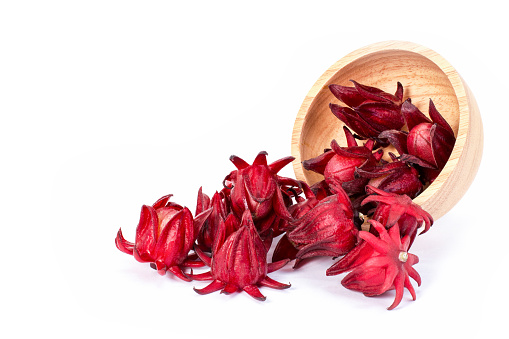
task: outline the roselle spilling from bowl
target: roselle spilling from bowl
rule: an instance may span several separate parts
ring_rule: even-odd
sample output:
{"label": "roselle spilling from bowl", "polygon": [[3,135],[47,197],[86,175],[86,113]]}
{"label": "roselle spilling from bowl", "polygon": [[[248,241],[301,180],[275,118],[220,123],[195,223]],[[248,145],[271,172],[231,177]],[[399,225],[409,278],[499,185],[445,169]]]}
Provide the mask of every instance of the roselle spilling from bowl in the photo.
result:
{"label": "roselle spilling from bowl", "polygon": [[[414,301],[416,296],[412,280],[420,286],[421,278],[414,267],[420,259],[410,251],[418,235],[428,232],[433,224],[433,217],[413,200],[434,182],[447,163],[456,143],[455,133],[440,111],[441,103],[430,98],[426,115],[412,103],[412,98],[405,94],[404,84],[395,79],[392,93],[351,78],[351,85],[328,84],[327,89],[337,101],[328,103],[329,114],[341,121],[344,145],[333,138],[322,153],[301,161],[304,169],[320,175],[322,179],[312,183],[278,175],[279,171],[296,159],[290,156],[268,163],[266,152],[261,151],[250,164],[234,154],[230,158],[234,168],[219,181],[218,190],[209,195],[198,189],[195,215],[186,207],[170,201],[171,195],[164,196],[151,205],[142,206],[134,243],[126,241],[119,229],[115,242],[118,249],[133,256],[139,262],[147,263],[163,276],[168,271],[184,281],[209,281],[204,286],[193,286],[196,293],[205,294],[220,291],[227,294],[243,291],[257,300],[266,300],[259,288],[287,289],[291,285],[272,280],[270,273],[288,264],[299,270],[304,262],[313,265],[311,258],[327,256],[336,260],[324,273],[324,277],[345,274],[341,281],[342,286],[370,297],[395,289],[395,298],[388,310],[400,305],[406,288]],[[210,267],[197,274],[197,268]],[[272,248],[272,256],[268,259],[268,251]]]}

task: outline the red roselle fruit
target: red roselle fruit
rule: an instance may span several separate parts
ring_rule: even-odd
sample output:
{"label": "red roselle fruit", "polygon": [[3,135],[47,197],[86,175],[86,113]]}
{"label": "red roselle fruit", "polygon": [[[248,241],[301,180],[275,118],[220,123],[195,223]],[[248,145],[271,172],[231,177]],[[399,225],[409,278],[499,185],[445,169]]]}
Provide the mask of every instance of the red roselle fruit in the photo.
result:
{"label": "red roselle fruit", "polygon": [[228,212],[223,192],[216,192],[211,199],[202,192],[202,188],[200,188],[198,193],[196,213],[197,215],[207,209],[212,209],[210,214],[201,227],[198,232],[196,242],[199,247],[204,251],[210,252],[213,246],[214,240],[217,232],[222,223],[228,223],[231,227],[238,228],[239,220],[230,212]]}
{"label": "red roselle fruit", "polygon": [[[357,238],[357,230],[354,225],[353,218],[354,216],[351,203],[346,193],[338,186],[337,193],[321,200],[301,217],[295,220],[290,222],[291,230],[287,232],[287,239],[298,250],[295,254],[296,261],[294,267],[297,267],[303,259],[318,256],[330,256],[334,257],[346,254],[355,246]],[[282,247],[288,245],[283,242]],[[287,247],[284,251],[290,251]],[[275,254],[281,256],[279,252]]]}
{"label": "red roselle fruit", "polygon": [[372,202],[377,202],[377,207],[372,217],[389,229],[398,222],[401,236],[409,236],[410,240],[410,247],[417,234],[417,230],[424,225],[424,229],[421,234],[427,232],[433,224],[433,219],[431,215],[411,200],[409,196],[396,194],[387,192],[371,186],[367,186],[366,189],[370,195],[362,201],[362,205]]}
{"label": "red roselle fruit", "polygon": [[359,236],[364,242],[340,260],[345,261],[346,265],[335,264],[327,270],[326,275],[335,275],[347,271],[351,271],[341,282],[343,286],[349,289],[362,292],[367,296],[374,296],[382,294],[391,289],[396,289],[395,301],[387,309],[392,310],[401,302],[405,287],[411,294],[414,301],[417,297],[409,279],[414,279],[420,287],[421,281],[420,276],[412,266],[419,261],[418,257],[408,252],[410,240],[409,236],[400,237],[399,227],[397,223],[387,231],[383,225],[373,219],[369,221],[379,234],[379,238],[367,231],[360,231]]}
{"label": "red roselle fruit", "polygon": [[372,152],[374,144],[374,140],[368,140],[365,145],[359,146],[348,128],[344,126],[344,132],[348,143],[348,147],[340,147],[336,140],[332,140],[331,145],[332,150],[328,150],[318,157],[303,161],[303,166],[306,170],[310,170],[318,173],[324,175],[325,180],[328,185],[335,184],[341,184],[348,194],[353,194],[362,192],[369,179],[357,177],[355,174],[356,169],[372,170],[383,155],[383,151],[379,150],[374,153]]}
{"label": "red roselle fruit", "polygon": [[453,149],[455,142],[455,137],[451,127],[438,111],[431,99],[429,105],[429,119],[407,100],[403,103],[401,111],[406,121],[409,131],[407,139],[407,146],[408,154],[403,157],[410,162],[412,161],[422,167],[424,175],[429,182],[432,182],[438,175],[445,165]]}
{"label": "red roselle fruit", "polygon": [[292,157],[286,157],[268,165],[266,160],[267,152],[260,152],[255,159],[252,165],[250,165],[240,158],[236,156],[231,156],[230,159],[237,168],[237,170],[231,172],[224,180],[225,185],[231,188],[230,200],[233,211],[237,216],[241,216],[246,208],[250,210],[255,221],[265,217],[273,211],[281,218],[289,220],[291,217],[285,205],[282,194],[279,188],[279,180],[277,173],[285,166],[295,159]]}
{"label": "red roselle fruit", "polygon": [[[294,220],[300,219],[302,217],[316,206],[320,202],[318,201],[327,197],[327,195],[323,195],[321,189],[318,193],[318,197],[306,183],[300,182],[305,197],[296,196],[296,203],[290,206],[289,210]],[[279,240],[274,250],[272,257],[273,262],[285,259],[295,259],[298,251],[294,244],[288,240],[288,235],[284,234]],[[288,231],[296,227],[286,222],[281,231]]]}
{"label": "red roselle fruit", "polygon": [[207,294],[220,290],[224,293],[231,293],[239,291],[244,291],[254,298],[263,301],[265,298],[258,289],[259,285],[279,289],[284,289],[290,287],[290,285],[280,283],[267,276],[267,274],[284,266],[290,260],[285,260],[274,263],[268,264],[266,260],[267,253],[266,248],[258,234],[253,222],[250,211],[246,210],[243,214],[240,228],[234,232],[230,234],[222,244],[217,246],[216,250],[211,259],[209,259],[200,252],[200,257],[211,266],[210,272],[193,276],[195,280],[214,280],[209,285],[201,289],[194,289],[198,294]]}
{"label": "red roselle fruit", "polygon": [[393,162],[385,163],[370,170],[365,170],[361,168],[356,168],[355,173],[359,178],[364,178],[368,179],[367,184],[373,187],[375,187],[386,192],[395,193],[401,195],[406,195],[413,199],[423,190],[423,185],[419,177],[419,172],[415,168],[403,161],[393,158]]}
{"label": "red roselle fruit", "polygon": [[144,205],[141,211],[140,220],[136,230],[135,244],[124,239],[120,228],[115,241],[117,248],[123,252],[132,255],[138,262],[147,262],[163,276],[167,270],[183,280],[190,281],[189,277],[184,273],[183,268],[188,267],[199,267],[204,265],[200,262],[191,260],[188,255],[193,246],[197,232],[212,209],[204,211],[194,219],[190,211],[186,208],[169,201],[171,194],[161,198],[151,206]]}
{"label": "red roselle fruit", "polygon": [[329,86],[330,92],[349,107],[345,107],[335,104],[330,104],[331,112],[362,138],[377,138],[380,133],[386,130],[395,129],[400,130],[405,123],[400,111],[403,95],[403,86],[398,82],[397,90],[394,96],[377,88],[360,84],[352,80],[354,87],[350,87],[333,84]]}

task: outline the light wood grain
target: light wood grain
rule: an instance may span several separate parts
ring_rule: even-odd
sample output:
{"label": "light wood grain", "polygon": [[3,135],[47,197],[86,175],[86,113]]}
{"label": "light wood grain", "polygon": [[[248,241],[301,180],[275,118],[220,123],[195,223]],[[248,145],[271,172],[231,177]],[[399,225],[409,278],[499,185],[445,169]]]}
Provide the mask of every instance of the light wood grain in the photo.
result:
{"label": "light wood grain", "polygon": [[439,111],[452,127],[457,139],[449,161],[434,182],[414,200],[437,219],[449,211],[462,197],[474,179],[482,157],[483,141],[483,128],[479,109],[472,93],[455,69],[442,57],[432,50],[414,43],[402,41],[386,41],[363,47],[345,56],[333,65],[318,79],[304,99],[296,118],[292,136],[291,153],[296,158],[293,165],[296,178],[312,184],[324,178],[320,175],[303,169],[301,162],[321,154],[325,148],[329,148],[332,139],[336,139],[340,145],[346,145],[341,122],[330,112],[329,103],[341,103],[328,91],[328,85],[333,84],[352,86],[351,79],[367,85],[378,87],[390,93],[395,93],[397,80],[401,82],[405,88],[404,99],[411,97],[413,102],[424,114],[428,112],[429,99],[432,99]]}

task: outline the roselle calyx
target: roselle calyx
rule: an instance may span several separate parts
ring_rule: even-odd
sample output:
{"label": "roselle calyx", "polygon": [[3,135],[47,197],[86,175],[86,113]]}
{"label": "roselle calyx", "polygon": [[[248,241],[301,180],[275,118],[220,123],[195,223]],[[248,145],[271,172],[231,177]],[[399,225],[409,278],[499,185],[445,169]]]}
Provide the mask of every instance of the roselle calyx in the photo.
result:
{"label": "roselle calyx", "polygon": [[356,179],[354,174],[356,168],[365,167],[373,167],[376,161],[372,153],[372,143],[370,143],[366,146],[353,146],[344,148],[339,146],[336,140],[332,140],[331,147],[335,154],[329,161],[326,166],[323,174],[327,183],[333,178],[341,183],[349,182]]}
{"label": "roselle calyx", "polygon": [[420,233],[422,234],[428,231],[434,222],[432,216],[418,205],[414,203],[410,197],[406,195],[401,195],[387,192],[372,186],[367,186],[366,190],[369,196],[363,200],[362,205],[374,202],[378,204],[372,218],[382,224],[387,228],[393,227],[398,222],[401,237],[408,236],[410,240],[409,246],[411,246],[417,234],[418,229],[424,225],[424,230]]}
{"label": "roselle calyx", "polygon": [[225,185],[231,189],[230,197],[232,210],[237,216],[241,216],[247,207],[252,213],[253,220],[258,220],[273,212],[282,218],[289,220],[291,217],[285,205],[281,191],[279,187],[279,180],[277,173],[285,166],[295,159],[292,157],[288,157],[280,159],[268,165],[266,157],[267,153],[262,151],[256,157],[252,165],[249,164],[237,156],[233,155],[229,158],[238,169],[231,172],[224,180]]}
{"label": "roselle calyx", "polygon": [[[318,204],[320,200],[324,199],[328,196],[321,190],[318,191],[318,197],[305,182],[300,182],[304,195],[304,197],[300,196],[296,196],[296,203],[290,206],[288,209],[294,220],[298,220],[311,210]],[[285,259],[289,259],[291,260],[295,259],[299,250],[296,247],[288,238],[288,234],[284,234],[279,240],[273,252],[272,259],[273,262]],[[281,231],[290,231],[296,227],[294,223],[286,222]]]}
{"label": "roselle calyx", "polygon": [[[408,252],[411,238],[407,235],[400,238],[399,224],[397,223],[387,231],[384,225],[375,220],[370,220],[371,225],[375,228],[379,235],[378,237],[366,231],[359,231],[359,237],[364,241],[337,263],[327,270],[326,275],[335,275],[343,272],[350,271],[341,282],[343,286],[349,289],[362,292],[365,296],[374,296],[382,294],[389,290],[396,289],[395,299],[388,309],[392,310],[401,303],[405,287],[411,294],[414,301],[416,297],[415,291],[408,278],[414,279],[420,287],[421,281],[420,276],[412,266],[418,263],[418,257]],[[343,260],[346,264],[340,265]]]}
{"label": "roselle calyx", "polygon": [[333,84],[328,87],[331,93],[349,107],[346,107],[331,103],[329,106],[333,114],[342,121],[358,135],[362,138],[377,138],[380,133],[386,130],[395,129],[400,130],[405,123],[400,111],[403,97],[403,88],[402,84],[398,82],[396,93],[393,95],[385,92],[377,88],[361,84],[352,80],[354,87],[350,87]]}
{"label": "roselle calyx", "polygon": [[171,194],[161,198],[151,206],[146,205],[142,206],[139,223],[136,230],[135,244],[124,239],[120,228],[115,241],[117,248],[123,252],[134,256],[137,261],[150,263],[153,268],[157,270],[159,274],[164,275],[168,270],[181,279],[187,281],[192,280],[182,271],[186,267],[201,267],[203,263],[191,260],[189,253],[192,248],[198,231],[210,213],[211,209],[206,210],[194,218],[188,208],[169,201]]}
{"label": "roselle calyx", "polygon": [[262,301],[266,299],[259,290],[258,286],[264,286],[279,289],[284,289],[291,286],[288,284],[283,284],[276,281],[267,276],[267,274],[283,267],[289,260],[285,260],[274,263],[268,264],[266,260],[267,252],[265,245],[259,236],[251,216],[251,212],[247,210],[243,213],[240,228],[229,235],[228,235],[224,242],[220,241],[211,259],[204,257],[202,253],[198,252],[203,260],[212,267],[210,271],[202,274],[193,276],[194,280],[213,280],[210,284],[201,289],[194,289],[198,294],[208,294],[219,290],[227,294],[239,291],[244,291],[254,298]]}
{"label": "roselle calyx", "polygon": [[346,126],[343,128],[348,145],[347,147],[340,147],[336,140],[331,140],[331,150],[328,150],[317,157],[303,161],[303,166],[306,170],[310,170],[323,175],[327,184],[330,185],[333,183],[342,185],[348,194],[353,194],[362,192],[369,179],[356,177],[355,174],[356,169],[372,170],[383,155],[383,150],[372,151],[375,143],[373,140],[368,140],[364,145],[359,146],[349,129]]}
{"label": "roselle calyx", "polygon": [[230,212],[228,210],[223,192],[215,192],[211,200],[207,195],[202,192],[202,188],[200,188],[198,193],[196,215],[207,209],[211,209],[210,214],[204,222],[202,226],[198,231],[196,242],[199,247],[204,251],[211,252],[218,229],[221,223],[225,223],[226,222],[234,228],[238,228],[239,220]]}
{"label": "roselle calyx", "polygon": [[401,110],[409,130],[407,138],[407,145],[408,155],[405,154],[402,158],[417,165],[422,167],[423,174],[427,181],[432,182],[436,178],[447,162],[454,147],[455,141],[455,137],[452,128],[437,110],[432,100],[430,98],[429,107],[429,115],[431,120],[425,116],[421,111],[408,100],[403,103]]}
{"label": "roselle calyx", "polygon": [[367,185],[378,188],[383,191],[400,195],[406,195],[413,199],[422,191],[423,185],[420,180],[418,170],[403,161],[399,160],[393,156],[393,161],[376,167],[368,171],[358,167],[355,172],[356,175],[361,178],[368,178]]}
{"label": "roselle calyx", "polygon": [[354,247],[356,243],[357,230],[354,225],[353,219],[354,215],[349,197],[339,186],[337,193],[321,200],[301,217],[289,223],[292,228],[287,234],[287,238],[291,243],[298,250],[295,254],[296,261],[294,267],[298,267],[300,263],[303,259],[319,256],[329,256],[333,257],[344,255]]}

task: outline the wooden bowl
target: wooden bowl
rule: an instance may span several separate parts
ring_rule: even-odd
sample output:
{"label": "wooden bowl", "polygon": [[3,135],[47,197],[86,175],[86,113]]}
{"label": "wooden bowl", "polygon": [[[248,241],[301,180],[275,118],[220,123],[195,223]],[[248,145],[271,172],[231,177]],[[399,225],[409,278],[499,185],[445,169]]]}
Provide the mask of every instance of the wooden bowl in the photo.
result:
{"label": "wooden bowl", "polygon": [[292,155],[296,158],[293,164],[297,179],[304,180],[310,185],[323,179],[322,175],[303,169],[301,162],[323,153],[325,148],[330,148],[331,139],[336,139],[340,145],[347,145],[342,129],[343,123],[332,114],[329,108],[329,103],[341,103],[329,92],[328,85],[333,84],[352,86],[351,79],[363,84],[376,87],[393,94],[396,90],[396,84],[398,80],[404,85],[404,100],[411,96],[412,102],[427,115],[430,97],[439,111],[450,124],[457,138],[453,151],[446,165],[434,182],[415,198],[414,202],[420,205],[436,219],[440,218],[458,202],[467,190],[475,176],[482,156],[483,142],[483,131],[480,113],[474,97],[465,82],[452,66],[442,57],[434,51],[414,43],[399,41],[386,41],[363,47],[345,56],[329,68],[315,83],[305,98],[296,117],[292,138]]}

